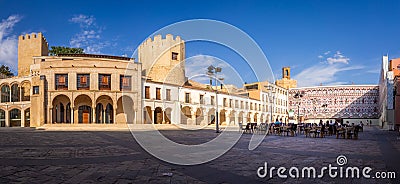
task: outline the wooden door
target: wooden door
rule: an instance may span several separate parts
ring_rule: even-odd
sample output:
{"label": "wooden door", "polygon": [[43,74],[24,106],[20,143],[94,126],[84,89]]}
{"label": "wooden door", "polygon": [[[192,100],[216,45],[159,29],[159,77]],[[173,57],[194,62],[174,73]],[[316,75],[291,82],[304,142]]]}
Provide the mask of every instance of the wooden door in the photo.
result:
{"label": "wooden door", "polygon": [[89,123],[89,119],[90,115],[88,111],[84,111],[82,115],[82,120],[83,122],[81,123],[87,123],[85,124]]}

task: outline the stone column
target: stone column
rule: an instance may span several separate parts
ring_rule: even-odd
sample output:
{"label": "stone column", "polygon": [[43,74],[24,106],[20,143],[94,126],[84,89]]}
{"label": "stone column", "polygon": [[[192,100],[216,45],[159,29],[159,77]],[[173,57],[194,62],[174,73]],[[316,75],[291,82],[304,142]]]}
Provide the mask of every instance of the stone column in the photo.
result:
{"label": "stone column", "polygon": [[247,117],[247,113],[246,113],[244,114],[243,115],[243,124],[246,124],[248,120]]}
{"label": "stone column", "polygon": [[167,123],[165,121],[165,109],[162,109],[162,116],[163,120],[162,118],[162,124],[163,124]]}
{"label": "stone column", "polygon": [[193,110],[191,110],[191,119],[189,124],[188,122],[188,126],[190,124],[191,125],[195,125],[196,123],[196,112]]}
{"label": "stone column", "polygon": [[209,120],[208,116],[208,112],[206,113],[204,113],[203,116],[203,120],[201,125],[208,125]]}
{"label": "stone column", "polygon": [[19,101],[22,101],[22,89],[23,88],[19,87],[19,98],[20,96]]}
{"label": "stone column", "polygon": [[235,117],[235,124],[236,126],[239,122],[239,117],[237,112],[233,115],[235,115],[234,119]]}
{"label": "stone column", "polygon": [[50,107],[49,110],[49,124],[53,124],[53,107]]}
{"label": "stone column", "polygon": [[10,127],[9,113],[9,112],[7,109],[5,112],[5,125],[6,127]]}
{"label": "stone column", "polygon": [[116,124],[116,113],[117,109],[114,105],[113,112],[113,121],[112,119],[113,124]]}
{"label": "stone column", "polygon": [[24,110],[21,110],[21,127],[25,127],[25,114]]}
{"label": "stone column", "polygon": [[96,117],[95,112],[96,114],[95,110],[96,112],[96,107],[94,106],[92,106],[92,123],[95,123],[96,119],[95,119]]}
{"label": "stone column", "polygon": [[74,108],[72,105],[71,110],[70,114],[71,112],[71,117],[70,118],[71,124],[74,124]]}

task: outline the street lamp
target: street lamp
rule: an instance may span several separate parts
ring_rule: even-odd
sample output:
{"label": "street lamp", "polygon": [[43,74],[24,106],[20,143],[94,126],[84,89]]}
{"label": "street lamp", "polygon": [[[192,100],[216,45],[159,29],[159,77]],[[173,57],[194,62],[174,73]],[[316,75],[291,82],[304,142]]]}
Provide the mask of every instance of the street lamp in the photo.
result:
{"label": "street lamp", "polygon": [[222,68],[220,67],[215,67],[212,65],[211,65],[206,69],[208,69],[207,74],[210,78],[210,86],[212,89],[212,76],[214,76],[216,88],[215,91],[216,98],[215,96],[216,102],[216,117],[215,115],[216,121],[215,120],[216,127],[216,133],[219,133],[219,124],[218,107],[218,86],[217,81],[218,83],[217,77],[217,73],[221,72],[222,70]]}
{"label": "street lamp", "polygon": [[316,98],[315,98],[311,99],[311,100],[313,104],[314,112],[314,123],[315,125],[316,115],[316,106],[318,102],[318,99]]}
{"label": "street lamp", "polygon": [[298,105],[298,112],[297,121],[299,125],[300,119],[299,110],[301,102],[301,98],[304,96],[304,92],[300,93],[301,92],[296,92],[294,96],[295,100],[296,98],[298,102],[297,107]]}

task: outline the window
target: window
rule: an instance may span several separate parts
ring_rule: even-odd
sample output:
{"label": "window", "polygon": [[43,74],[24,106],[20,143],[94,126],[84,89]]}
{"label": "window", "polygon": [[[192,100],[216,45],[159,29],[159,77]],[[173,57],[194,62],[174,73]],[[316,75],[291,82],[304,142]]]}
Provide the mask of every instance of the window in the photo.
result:
{"label": "window", "polygon": [[33,94],[39,94],[39,86],[33,86]]}
{"label": "window", "polygon": [[156,88],[156,100],[161,100],[161,88]]}
{"label": "window", "polygon": [[68,74],[56,74],[55,76],[56,90],[64,90],[68,89]]}
{"label": "window", "polygon": [[150,87],[149,86],[145,86],[145,99],[150,99]]}
{"label": "window", "polygon": [[185,103],[190,103],[190,93],[185,93]]}
{"label": "window", "polygon": [[120,78],[120,89],[121,91],[125,90],[129,90],[127,91],[131,90],[132,86],[131,88],[131,76],[129,76],[121,75]]}
{"label": "window", "polygon": [[99,74],[99,89],[102,90],[111,90],[111,75],[109,74]]}
{"label": "window", "polygon": [[90,87],[90,75],[88,74],[78,74],[77,77],[77,89],[80,90],[88,90]]}
{"label": "window", "polygon": [[166,89],[166,100],[169,101],[171,100],[171,89]]}
{"label": "window", "polygon": [[214,103],[215,100],[215,97],[213,96],[211,96],[211,105],[215,105],[215,101]]}
{"label": "window", "polygon": [[174,52],[172,52],[172,60],[178,60],[178,53]]}
{"label": "window", "polygon": [[199,98],[200,104],[204,104],[204,95],[200,95]]}
{"label": "window", "polygon": [[227,105],[227,99],[225,98],[223,98],[223,107],[226,107]]}

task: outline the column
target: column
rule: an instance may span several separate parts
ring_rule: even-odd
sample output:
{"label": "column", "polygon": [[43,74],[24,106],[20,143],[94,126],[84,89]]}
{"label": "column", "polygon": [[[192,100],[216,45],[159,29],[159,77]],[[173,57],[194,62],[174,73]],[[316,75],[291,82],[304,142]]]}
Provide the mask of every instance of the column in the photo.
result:
{"label": "column", "polygon": [[163,124],[167,123],[165,121],[165,109],[162,109],[162,116],[163,120],[162,118],[162,124]]}
{"label": "column", "polygon": [[114,105],[113,112],[113,118],[112,123],[115,124],[116,124],[116,113],[117,109]]}
{"label": "column", "polygon": [[25,127],[25,114],[24,110],[21,110],[21,127]]}
{"label": "column", "polygon": [[151,110],[151,114],[149,116],[149,120],[151,120],[151,124],[154,124],[154,111],[156,110],[152,109]]}
{"label": "column", "polygon": [[74,124],[74,108],[75,107],[71,106],[71,110],[70,114],[71,112],[71,117],[70,118],[71,124]]}
{"label": "column", "polygon": [[239,117],[237,112],[233,115],[235,115],[234,119],[235,117],[235,124],[236,126],[239,122]]}
{"label": "column", "polygon": [[22,101],[22,89],[23,88],[19,87],[19,101]]}
{"label": "column", "polygon": [[230,112],[227,116],[227,112],[225,115],[226,125],[230,125]]}
{"label": "column", "polygon": [[[193,110],[191,110],[191,120],[190,125],[195,125],[196,123],[196,114],[194,113],[197,113]],[[189,126],[189,123],[188,124]]]}
{"label": "column", "polygon": [[6,127],[10,127],[9,115],[9,111],[7,109],[5,112],[5,125]]}
{"label": "column", "polygon": [[49,124],[52,124],[53,122],[53,109],[51,106],[49,109]]}
{"label": "column", "polygon": [[246,124],[248,121],[247,117],[247,113],[245,114],[243,114],[243,124]]}
{"label": "column", "polygon": [[94,105],[94,108],[92,105],[92,123],[95,123],[96,119],[95,120],[96,116],[95,113],[96,109]]}
{"label": "column", "polygon": [[137,110],[135,110],[134,113],[134,118],[132,123],[135,124],[137,124]]}
{"label": "column", "polygon": [[208,119],[209,115],[208,117],[208,111],[207,113],[203,113],[203,121],[201,125],[208,125],[209,121],[209,117]]}
{"label": "column", "polygon": [[254,113],[250,114],[250,118],[249,122],[253,122],[254,120],[254,114],[252,114]]}

